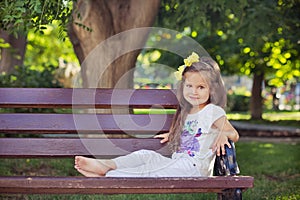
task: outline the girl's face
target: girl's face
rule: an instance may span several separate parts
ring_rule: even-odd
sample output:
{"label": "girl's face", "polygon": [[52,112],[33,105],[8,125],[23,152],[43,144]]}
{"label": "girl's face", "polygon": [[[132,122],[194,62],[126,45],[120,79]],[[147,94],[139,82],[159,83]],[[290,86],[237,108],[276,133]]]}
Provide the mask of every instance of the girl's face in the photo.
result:
{"label": "girl's face", "polygon": [[209,96],[210,95],[209,86],[205,79],[203,77],[199,72],[186,72],[184,76],[185,76],[185,81],[183,84],[183,96],[192,106],[193,107],[191,112],[195,111],[196,112],[200,110],[206,105],[208,104]]}

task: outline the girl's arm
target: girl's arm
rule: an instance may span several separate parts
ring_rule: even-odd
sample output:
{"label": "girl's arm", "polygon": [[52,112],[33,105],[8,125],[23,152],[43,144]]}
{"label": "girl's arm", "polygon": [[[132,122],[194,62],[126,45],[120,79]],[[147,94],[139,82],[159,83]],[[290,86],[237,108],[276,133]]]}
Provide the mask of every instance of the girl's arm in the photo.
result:
{"label": "girl's arm", "polygon": [[215,141],[212,146],[213,151],[216,151],[218,156],[220,156],[221,152],[219,151],[222,151],[223,156],[225,153],[225,145],[228,145],[229,148],[231,148],[231,146],[228,141],[228,139],[232,140],[233,142],[237,142],[239,138],[239,135],[235,128],[234,128],[225,116],[223,116],[214,122],[213,127],[218,129],[220,132],[217,137]]}

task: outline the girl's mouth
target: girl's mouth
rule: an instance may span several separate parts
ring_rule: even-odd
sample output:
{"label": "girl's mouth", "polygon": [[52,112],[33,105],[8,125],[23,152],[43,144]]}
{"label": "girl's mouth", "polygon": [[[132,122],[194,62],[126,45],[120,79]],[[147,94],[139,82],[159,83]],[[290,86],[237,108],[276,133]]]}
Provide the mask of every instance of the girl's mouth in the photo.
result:
{"label": "girl's mouth", "polygon": [[190,99],[194,100],[198,100],[200,98],[193,96],[189,96]]}

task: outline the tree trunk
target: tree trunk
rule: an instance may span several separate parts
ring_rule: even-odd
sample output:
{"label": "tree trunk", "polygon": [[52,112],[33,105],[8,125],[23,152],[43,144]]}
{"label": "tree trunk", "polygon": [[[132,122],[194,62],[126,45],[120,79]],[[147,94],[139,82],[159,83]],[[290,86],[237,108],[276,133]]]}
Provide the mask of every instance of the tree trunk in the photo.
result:
{"label": "tree trunk", "polygon": [[[68,33],[73,44],[74,50],[78,58],[81,65],[81,74],[83,83],[82,87],[103,87],[114,88],[112,87],[129,88],[132,86],[133,72],[131,69],[135,67],[136,59],[141,49],[134,49],[129,52],[124,51],[129,45],[138,46],[145,43],[148,34],[144,32],[137,34],[123,34],[125,31],[141,27],[148,27],[153,24],[159,8],[160,0],[153,0],[149,1],[139,0],[108,0],[79,0],[75,6],[73,13],[75,22],[70,27]],[[91,32],[85,28],[92,28]]]}
{"label": "tree trunk", "polygon": [[254,73],[252,89],[252,93],[250,101],[250,105],[251,119],[262,119],[263,106],[262,89],[262,83],[264,79],[264,75],[261,71],[260,73]]}
{"label": "tree trunk", "polygon": [[0,38],[3,38],[5,43],[9,43],[11,47],[5,48],[1,48],[0,50],[1,54],[0,67],[0,73],[4,72],[7,73],[11,73],[14,69],[15,66],[19,66],[23,65],[23,63],[27,41],[25,36],[19,34],[17,39],[14,35],[9,34],[5,31],[0,30]]}

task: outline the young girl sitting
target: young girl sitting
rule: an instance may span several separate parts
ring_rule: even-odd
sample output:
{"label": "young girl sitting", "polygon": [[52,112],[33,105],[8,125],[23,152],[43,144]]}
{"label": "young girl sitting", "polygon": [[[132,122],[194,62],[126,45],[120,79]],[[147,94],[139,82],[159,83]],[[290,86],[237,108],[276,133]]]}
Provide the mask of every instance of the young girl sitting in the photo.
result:
{"label": "young girl sitting", "polygon": [[90,177],[104,176],[119,177],[181,177],[204,176],[212,176],[215,157],[216,155],[225,154],[225,145],[230,146],[228,139],[237,142],[239,137],[237,132],[226,118],[226,114],[223,109],[226,103],[226,91],[220,73],[220,69],[215,61],[208,57],[202,57],[201,60],[196,53],[191,53],[193,54],[184,60],[184,65],[178,68],[174,75],[180,80],[177,97],[179,102],[179,106],[175,114],[169,133],[161,134],[154,137],[161,138],[161,143],[168,142],[173,151],[171,158],[163,156],[161,154],[148,150],[140,150],[118,158],[101,160],[79,156],[75,156],[75,169],[85,176]]}

